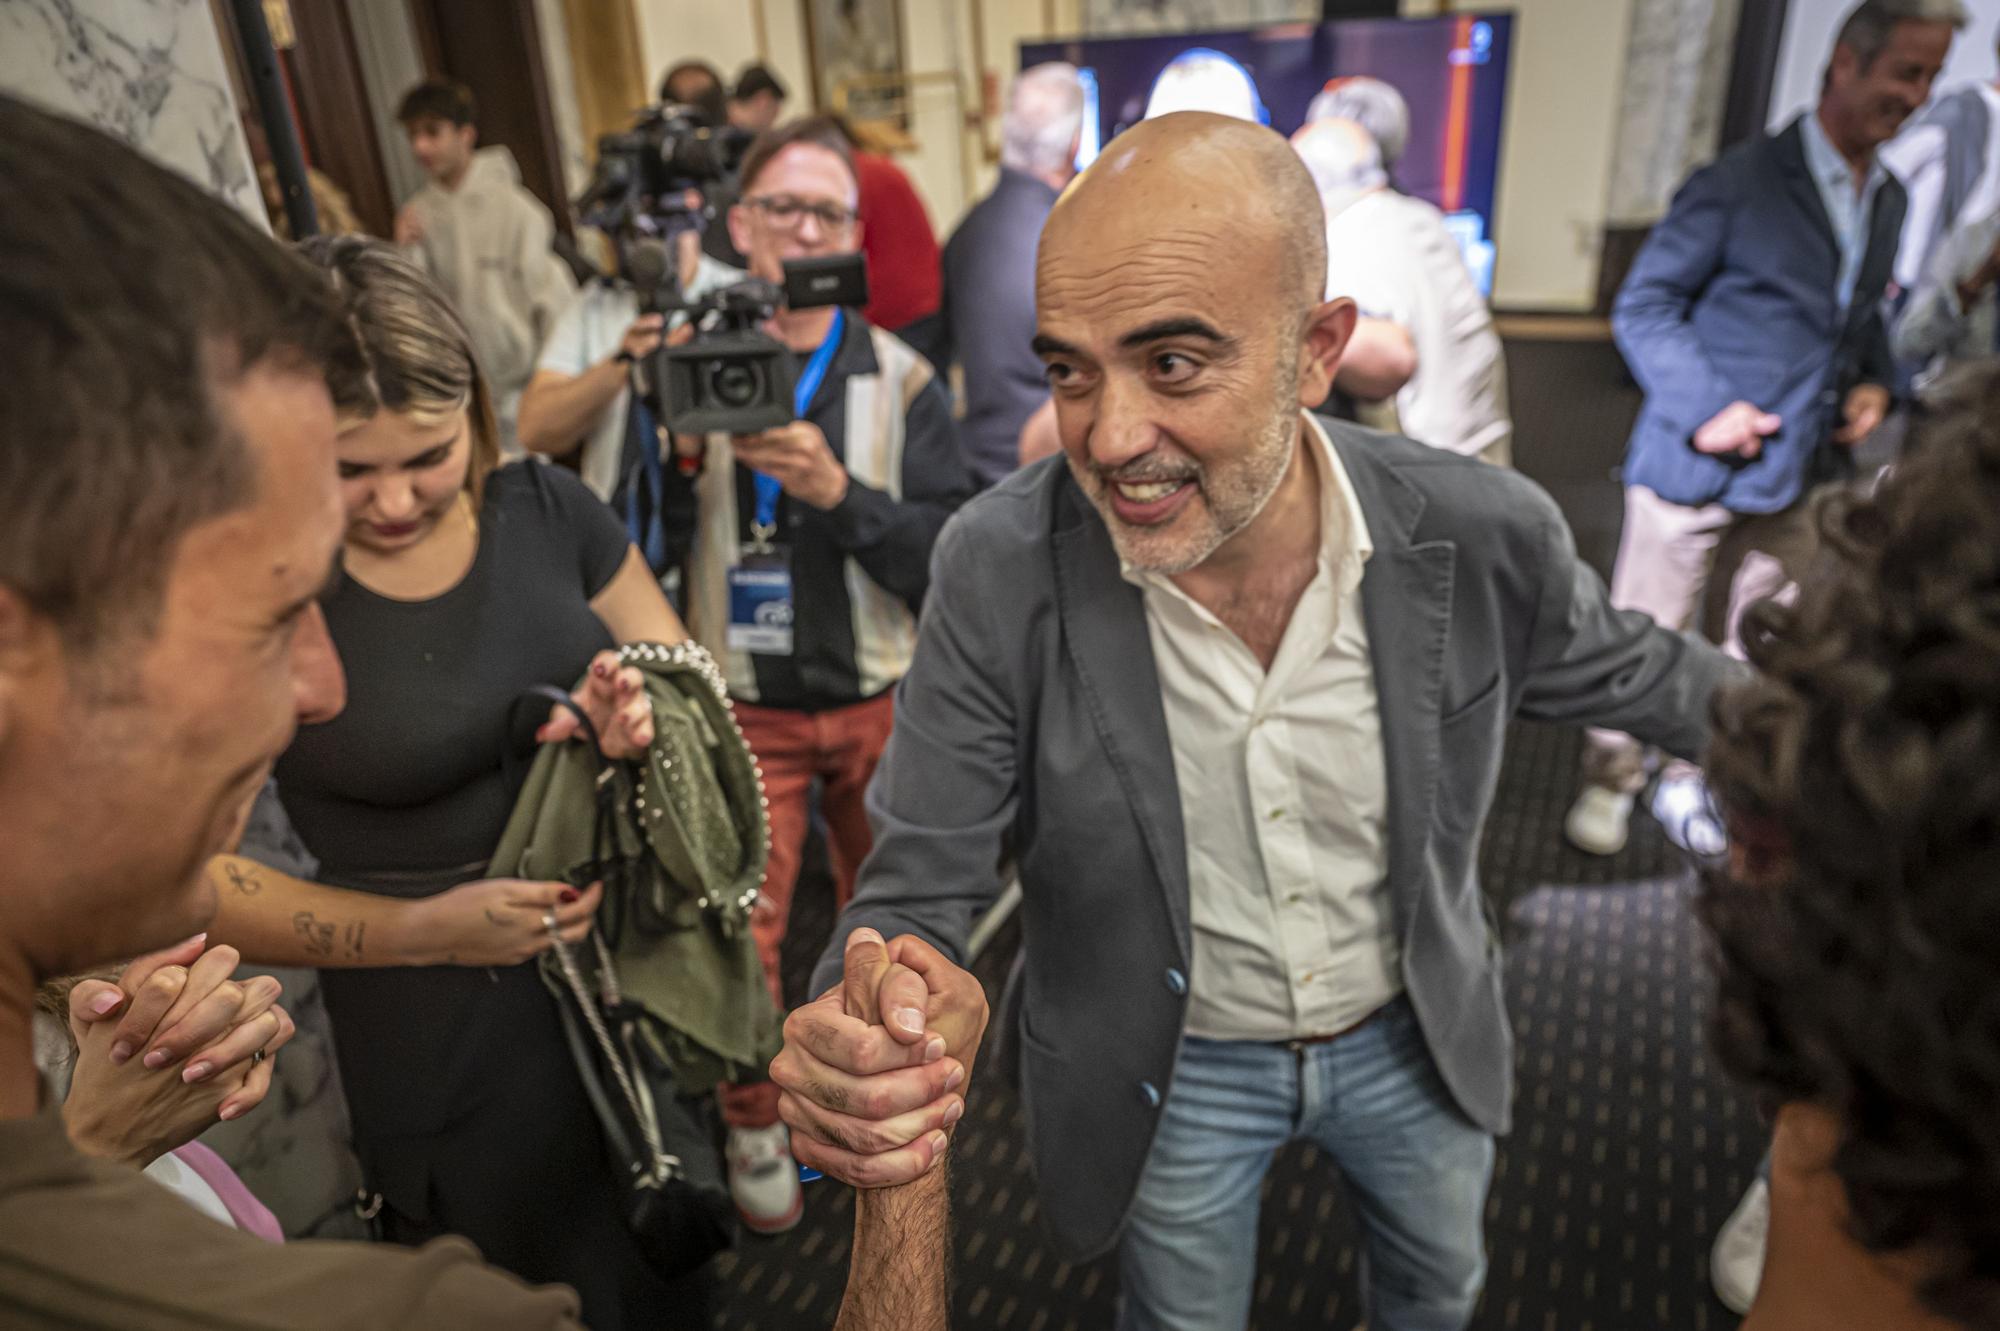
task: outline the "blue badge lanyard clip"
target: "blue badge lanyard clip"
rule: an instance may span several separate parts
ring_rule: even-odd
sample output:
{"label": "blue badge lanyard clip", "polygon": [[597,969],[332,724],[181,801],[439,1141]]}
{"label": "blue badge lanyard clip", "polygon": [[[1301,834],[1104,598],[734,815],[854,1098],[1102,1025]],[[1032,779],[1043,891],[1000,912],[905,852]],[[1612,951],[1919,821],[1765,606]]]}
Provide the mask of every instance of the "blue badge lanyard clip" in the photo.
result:
{"label": "blue badge lanyard clip", "polygon": [[[795,386],[794,397],[794,419],[803,419],[828,370],[839,345],[844,330],[844,311],[837,307],[826,335],[805,366]],[[776,507],[783,485],[776,479],[760,472],[755,474],[756,507],[752,528],[753,547],[759,550],[768,550],[776,529]]]}

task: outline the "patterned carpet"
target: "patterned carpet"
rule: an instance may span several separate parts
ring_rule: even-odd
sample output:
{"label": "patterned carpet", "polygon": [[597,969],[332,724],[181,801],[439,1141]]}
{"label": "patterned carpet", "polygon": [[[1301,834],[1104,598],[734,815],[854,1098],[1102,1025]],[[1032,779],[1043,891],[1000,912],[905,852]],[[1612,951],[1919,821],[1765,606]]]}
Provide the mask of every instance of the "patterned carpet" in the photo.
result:
{"label": "patterned carpet", "polygon": [[[1763,1143],[1756,1116],[1709,1062],[1702,1029],[1707,995],[1689,902],[1692,886],[1651,824],[1640,822],[1624,855],[1596,862],[1567,849],[1557,835],[1578,744],[1573,732],[1521,726],[1513,734],[1485,850],[1487,880],[1508,919],[1508,999],[1518,1042],[1516,1131],[1501,1143],[1486,1224],[1493,1271],[1474,1331],[1706,1331],[1735,1325],[1706,1283],[1708,1245],[1753,1172]],[[958,1269],[954,1327],[1045,1331],[1098,1331],[1111,1325],[1118,1276],[1110,1260],[1076,1268],[1059,1261],[1042,1240],[1018,1100],[997,1076],[981,1077],[954,1151]],[[1311,1146],[1281,1152],[1267,1183],[1253,1326],[1350,1328],[1361,1321],[1354,1236],[1336,1170]],[[789,1236],[750,1242],[721,1265],[720,1329],[776,1331],[829,1325],[844,1282],[853,1205],[842,1187],[811,1184],[807,1221]],[[1007,930],[977,968],[994,998],[1019,939]],[[800,933],[823,937],[830,922],[830,897],[819,885]]]}
{"label": "patterned carpet", "polygon": [[[1707,1058],[1703,1027],[1706,998],[1699,936],[1689,913],[1692,883],[1651,822],[1640,817],[1624,853],[1597,861],[1568,849],[1558,830],[1575,782],[1576,732],[1521,725],[1513,731],[1482,853],[1483,882],[1508,922],[1507,987],[1519,1058],[1515,1132],[1501,1144],[1486,1224],[1492,1270],[1475,1331],[1703,1331],[1735,1325],[1707,1286],[1708,1245],[1749,1180],[1764,1143],[1756,1115]],[[1117,1281],[1114,1262],[1067,1266],[1043,1242],[1018,1101],[997,1075],[981,1074],[954,1150],[957,1269],[954,1326],[964,1331],[1100,1331],[1111,1326]],[[1585,556],[1603,568],[1616,545],[1618,492],[1609,474],[1636,402],[1608,346],[1509,343],[1521,467],[1549,487],[1569,514]],[[1279,1154],[1267,1184],[1252,1325],[1270,1331],[1307,1327],[1351,1328],[1362,1322],[1354,1234],[1336,1170],[1314,1149],[1294,1146]],[[842,1187],[811,1184],[806,1222],[788,1236],[748,1242],[720,1265],[719,1329],[769,1331],[830,1325],[845,1280],[853,1202]],[[830,886],[818,873],[802,884],[787,970],[796,991],[831,926]],[[1019,941],[1009,928],[976,968],[994,998]]]}

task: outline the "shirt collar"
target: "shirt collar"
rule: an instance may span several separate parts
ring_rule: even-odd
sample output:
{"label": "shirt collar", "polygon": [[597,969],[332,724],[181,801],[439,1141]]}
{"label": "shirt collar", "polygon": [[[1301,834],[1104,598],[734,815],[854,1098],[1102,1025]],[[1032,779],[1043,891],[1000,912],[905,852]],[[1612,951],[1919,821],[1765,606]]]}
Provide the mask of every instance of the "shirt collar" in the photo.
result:
{"label": "shirt collar", "polygon": [[[1321,566],[1333,571],[1351,567],[1354,581],[1358,581],[1360,567],[1372,557],[1374,547],[1363,510],[1340,457],[1317,417],[1308,411],[1301,414],[1307,438],[1313,444],[1319,465],[1322,539],[1318,558]],[[1168,577],[1136,568],[1121,557],[1121,574],[1128,582],[1141,586],[1164,586],[1177,591]],[[1332,534],[1345,539],[1336,547]]]}
{"label": "shirt collar", "polygon": [[[1815,179],[1826,189],[1847,191],[1847,197],[1853,197],[1854,176],[1851,166],[1830,141],[1816,111],[1807,111],[1803,117],[1802,138],[1808,167]],[[1887,174],[1877,154],[1871,154],[1863,193],[1871,191]]]}

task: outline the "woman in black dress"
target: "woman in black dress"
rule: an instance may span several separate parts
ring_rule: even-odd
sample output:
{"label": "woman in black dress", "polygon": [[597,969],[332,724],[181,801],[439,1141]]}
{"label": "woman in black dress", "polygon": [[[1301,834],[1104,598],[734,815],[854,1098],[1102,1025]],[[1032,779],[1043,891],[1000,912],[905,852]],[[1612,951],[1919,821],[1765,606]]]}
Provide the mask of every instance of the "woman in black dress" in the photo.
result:
{"label": "woman in black dress", "polygon": [[[537,462],[498,466],[494,418],[463,325],[431,282],[383,243],[343,237],[305,247],[342,291],[368,362],[364,373],[333,377],[339,462],[348,517],[344,580],[322,603],[348,678],[348,706],[332,721],[303,728],[276,768],[283,802],[328,885],[393,897],[427,899],[481,876],[511,811],[509,759],[531,756],[535,740],[569,732],[513,704],[536,683],[576,690],[616,757],[641,752],[652,739],[651,711],[636,670],[618,668],[619,643],[680,641],[686,634],[618,521],[572,474]],[[507,966],[437,965],[328,969],[323,981],[363,1170],[388,1238],[417,1243],[445,1233],[468,1236],[488,1259],[532,1281],[576,1287],[593,1329],[706,1323],[701,1288],[667,1288],[647,1269],[622,1223],[616,1186],[549,994],[532,962]],[[594,907],[596,897],[560,889],[546,914],[572,924]],[[296,927],[324,929],[310,913]]]}

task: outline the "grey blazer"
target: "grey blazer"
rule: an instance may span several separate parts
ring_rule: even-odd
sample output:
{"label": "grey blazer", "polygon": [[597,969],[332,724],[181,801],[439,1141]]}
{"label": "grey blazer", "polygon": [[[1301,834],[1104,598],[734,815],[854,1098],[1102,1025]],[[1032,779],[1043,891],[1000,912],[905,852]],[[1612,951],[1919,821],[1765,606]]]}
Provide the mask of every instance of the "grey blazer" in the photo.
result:
{"label": "grey blazer", "polygon": [[[999,887],[998,865],[1011,852],[1025,891],[1017,1040],[1032,1155],[1048,1225],[1062,1253],[1078,1261],[1109,1249],[1123,1225],[1173,1075],[1191,980],[1188,867],[1178,789],[1141,592],[1126,582],[1104,524],[1057,457],[1024,470],[961,510],[939,539],[914,665],[900,686],[893,737],[867,797],[877,842],[814,983],[818,993],[839,978],[839,940],[858,925],[923,936],[954,957]],[[1734,666],[1716,650],[1609,605],[1601,580],[1580,560],[1553,500],[1516,472],[1327,420],[1376,544],[1360,586],[1380,700],[1388,798],[1388,883],[1408,994],[1443,1079],[1470,1121],[1497,1133],[1509,1125],[1512,1061],[1495,924],[1476,879],[1476,854],[1512,716],[1623,729],[1681,756],[1697,756],[1706,741],[1708,697]]]}

